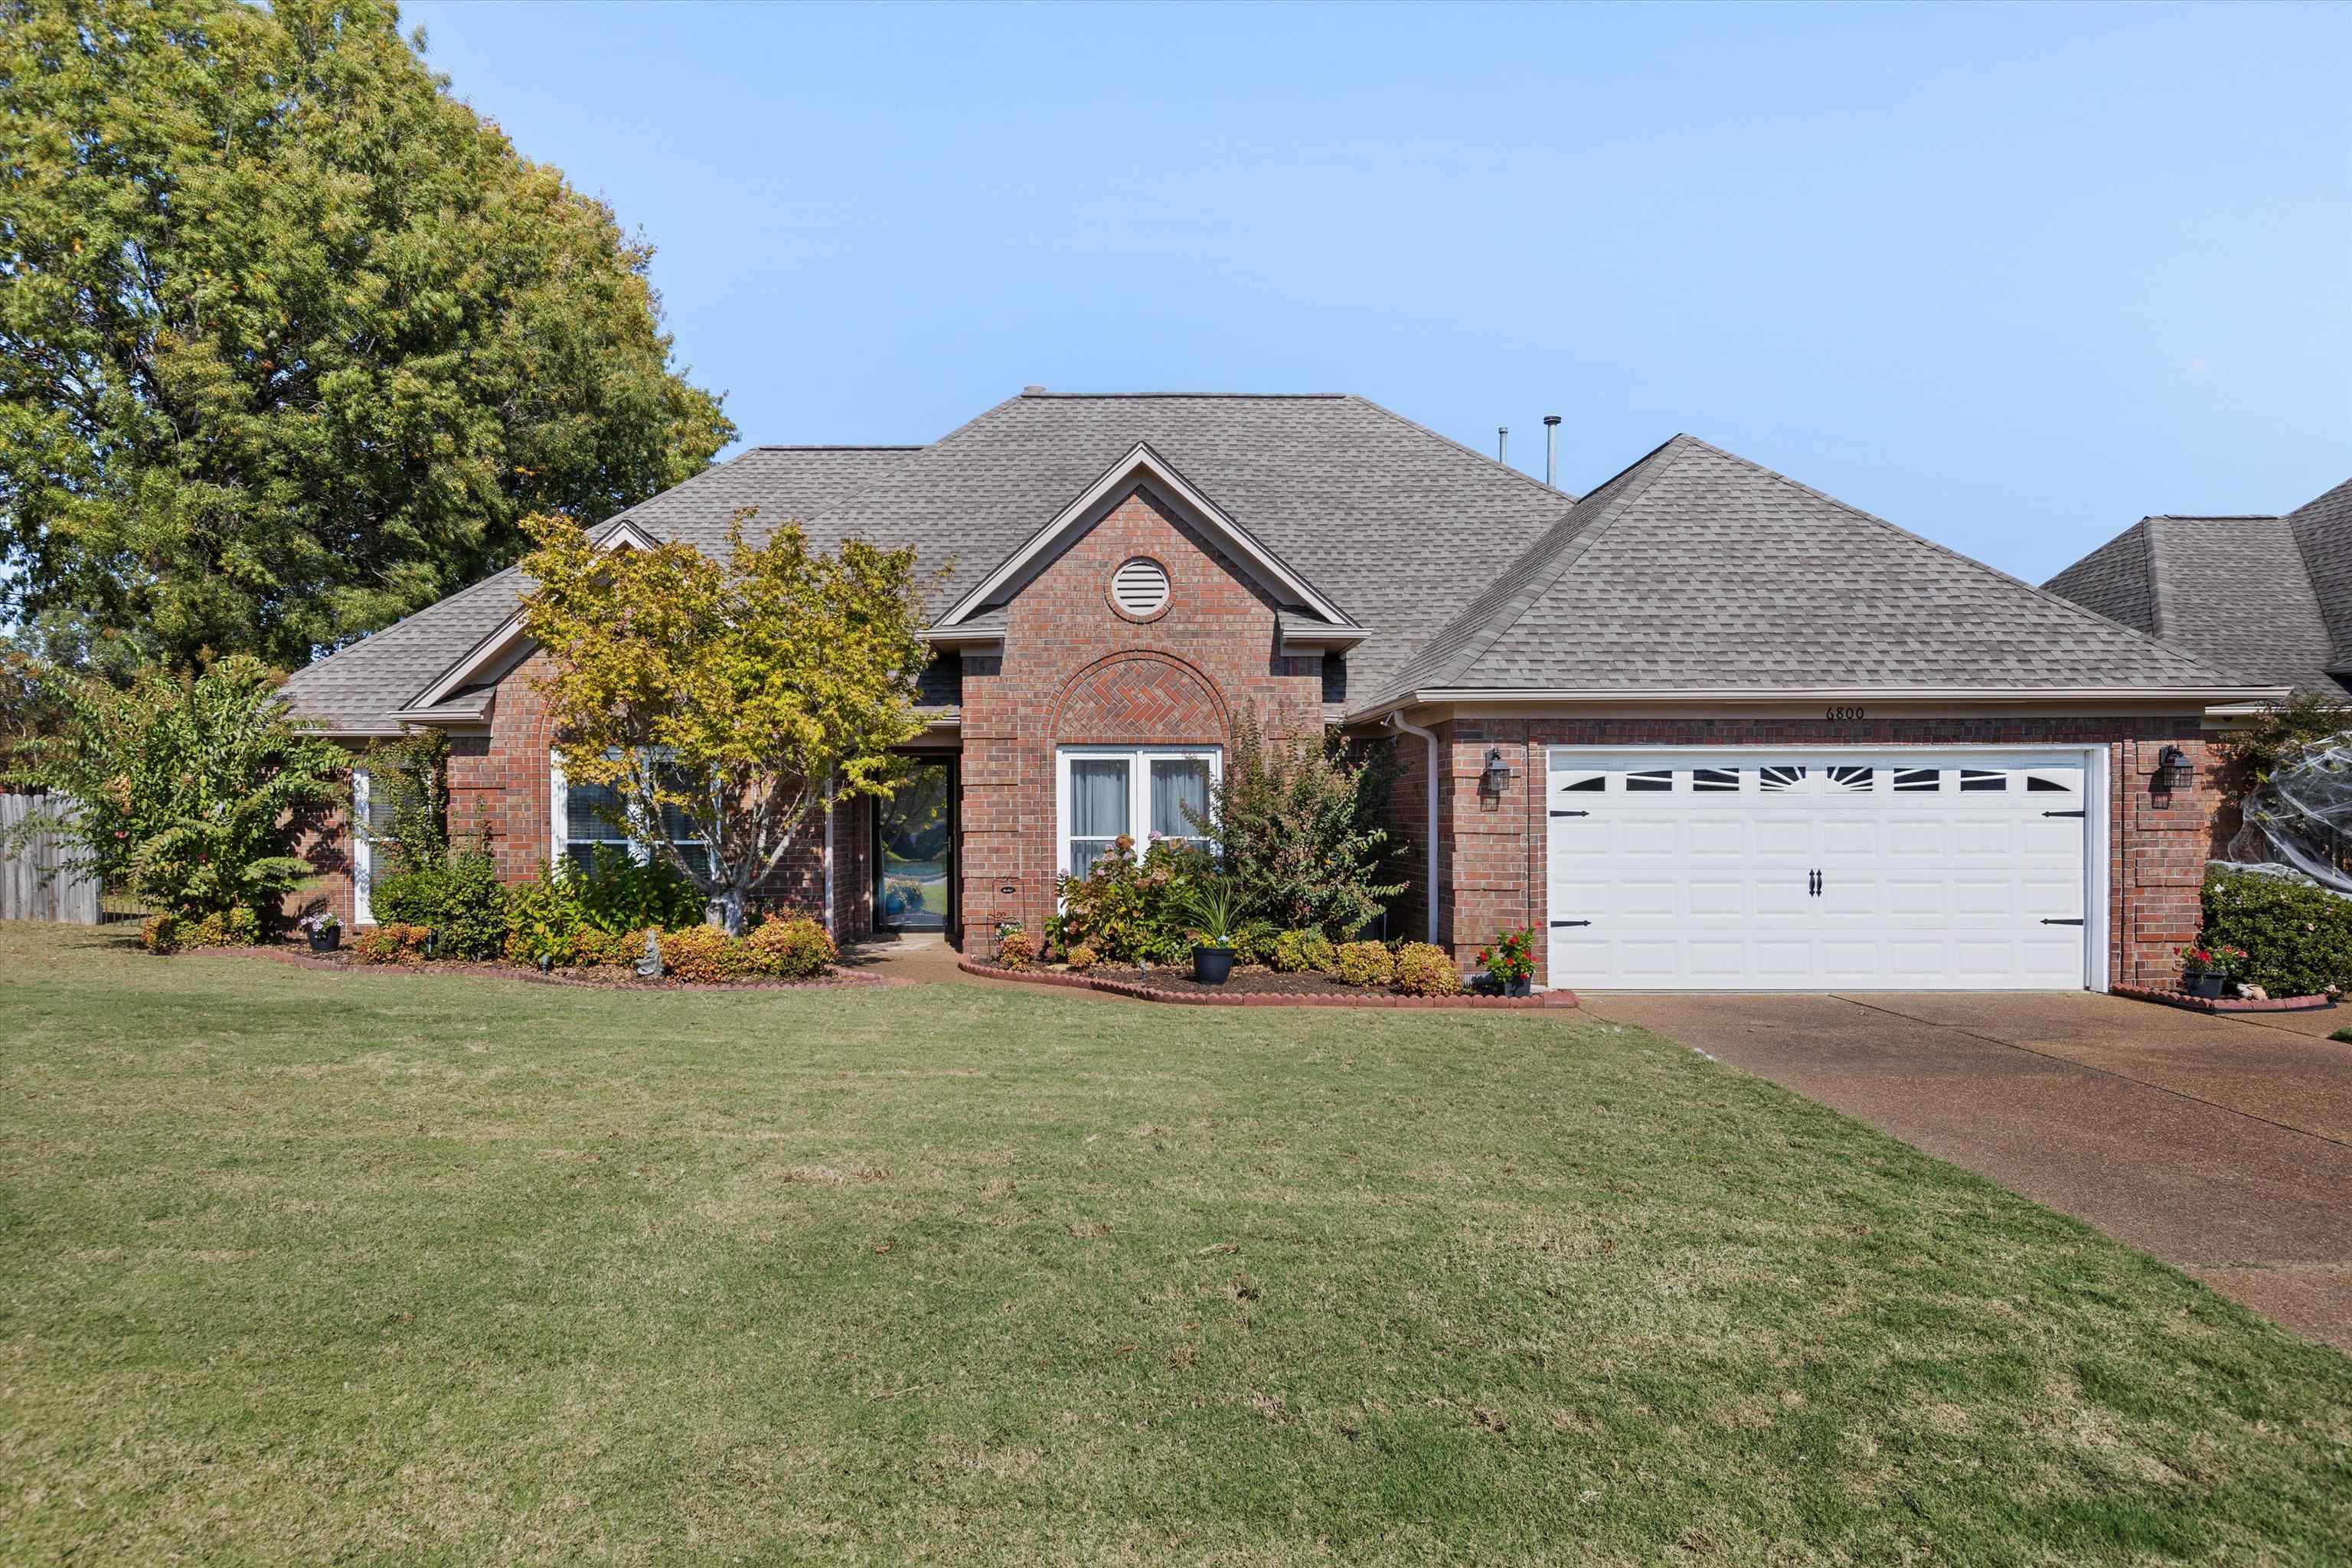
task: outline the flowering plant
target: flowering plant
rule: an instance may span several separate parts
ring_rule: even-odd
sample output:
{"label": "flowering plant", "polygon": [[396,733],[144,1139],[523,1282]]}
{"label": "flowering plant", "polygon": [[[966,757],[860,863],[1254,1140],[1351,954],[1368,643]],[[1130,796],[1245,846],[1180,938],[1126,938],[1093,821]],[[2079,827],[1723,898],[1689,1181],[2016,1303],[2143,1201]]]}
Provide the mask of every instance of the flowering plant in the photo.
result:
{"label": "flowering plant", "polygon": [[1476,961],[1495,978],[1510,984],[1530,979],[1533,972],[1532,944],[1533,933],[1532,928],[1503,932],[1493,944],[1479,951]]}
{"label": "flowering plant", "polygon": [[2230,973],[2234,966],[2244,963],[2250,957],[2246,950],[2227,944],[2191,945],[2179,950],[2184,973]]}
{"label": "flowering plant", "polygon": [[307,914],[298,921],[299,929],[306,935],[315,935],[341,929],[341,922],[338,917],[331,912]]}

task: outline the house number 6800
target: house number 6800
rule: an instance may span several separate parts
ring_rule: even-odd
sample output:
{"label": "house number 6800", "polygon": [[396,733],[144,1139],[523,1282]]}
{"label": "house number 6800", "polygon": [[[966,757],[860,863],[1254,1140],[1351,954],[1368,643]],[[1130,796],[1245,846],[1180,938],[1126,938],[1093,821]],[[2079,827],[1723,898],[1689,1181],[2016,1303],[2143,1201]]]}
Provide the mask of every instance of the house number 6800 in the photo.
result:
{"label": "house number 6800", "polygon": [[1864,718],[1864,710],[1858,706],[1829,706],[1826,710],[1827,719],[1832,721],[1858,721]]}

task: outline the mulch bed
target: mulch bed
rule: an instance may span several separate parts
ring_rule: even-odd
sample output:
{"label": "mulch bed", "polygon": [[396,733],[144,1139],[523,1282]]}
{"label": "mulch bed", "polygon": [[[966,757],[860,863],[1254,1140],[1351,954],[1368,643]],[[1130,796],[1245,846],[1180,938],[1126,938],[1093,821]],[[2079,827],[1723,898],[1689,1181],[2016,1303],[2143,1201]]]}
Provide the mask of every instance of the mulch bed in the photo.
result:
{"label": "mulch bed", "polygon": [[2326,995],[2261,999],[2198,997],[2179,991],[2115,984],[2110,990],[2116,994],[2189,1010],[2215,1014],[2311,1011],[2334,1006],[2336,998]]}
{"label": "mulch bed", "polygon": [[625,967],[559,969],[543,974],[531,967],[479,962],[434,960],[419,964],[362,964],[348,947],[320,955],[303,947],[261,945],[193,949],[179,956],[251,956],[322,972],[434,974],[520,980],[537,984],[606,989],[682,992],[769,991],[803,991],[829,988],[886,987],[913,984],[902,978],[841,969],[819,978],[803,980],[759,979],[722,982],[689,982],[668,978],[645,981]]}
{"label": "mulch bed", "polygon": [[1519,998],[1467,995],[1421,997],[1347,986],[1325,975],[1237,969],[1223,986],[1205,984],[1193,981],[1188,970],[1154,968],[1146,974],[1135,969],[1101,966],[1080,973],[1056,969],[1008,970],[965,958],[958,965],[964,972],[987,978],[1096,991],[1142,1001],[1193,1005],[1513,1010],[1576,1007],[1574,993],[1562,989]]}

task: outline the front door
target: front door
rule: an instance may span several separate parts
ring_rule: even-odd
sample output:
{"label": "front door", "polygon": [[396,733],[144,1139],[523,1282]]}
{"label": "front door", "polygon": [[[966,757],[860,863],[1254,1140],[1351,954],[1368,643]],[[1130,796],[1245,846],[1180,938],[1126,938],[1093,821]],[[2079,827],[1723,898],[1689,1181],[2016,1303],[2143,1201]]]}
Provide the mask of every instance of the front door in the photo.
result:
{"label": "front door", "polygon": [[875,910],[877,929],[898,931],[950,931],[954,925],[954,764],[951,758],[917,760],[894,795],[876,803]]}

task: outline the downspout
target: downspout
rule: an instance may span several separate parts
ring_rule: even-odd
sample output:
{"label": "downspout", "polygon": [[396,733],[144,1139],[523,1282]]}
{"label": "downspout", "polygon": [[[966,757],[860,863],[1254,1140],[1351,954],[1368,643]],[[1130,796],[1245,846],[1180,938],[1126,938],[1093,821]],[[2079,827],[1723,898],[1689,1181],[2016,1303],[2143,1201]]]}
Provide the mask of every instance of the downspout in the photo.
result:
{"label": "downspout", "polygon": [[1439,931],[1438,752],[1439,739],[1433,731],[1409,723],[1399,711],[1389,714],[1385,724],[1403,732],[1422,737],[1426,743],[1426,886],[1427,942],[1437,945]]}
{"label": "downspout", "polygon": [[835,818],[836,801],[829,798],[826,805],[824,862],[824,924],[828,937],[835,935]]}

